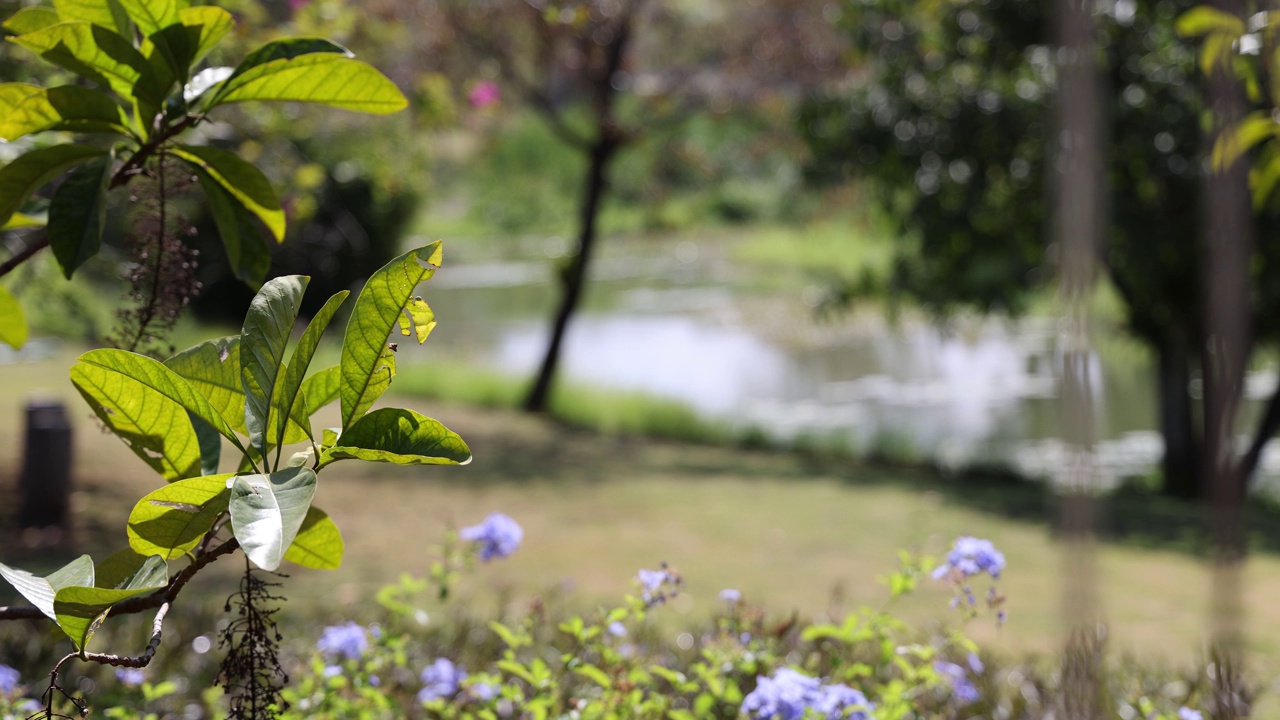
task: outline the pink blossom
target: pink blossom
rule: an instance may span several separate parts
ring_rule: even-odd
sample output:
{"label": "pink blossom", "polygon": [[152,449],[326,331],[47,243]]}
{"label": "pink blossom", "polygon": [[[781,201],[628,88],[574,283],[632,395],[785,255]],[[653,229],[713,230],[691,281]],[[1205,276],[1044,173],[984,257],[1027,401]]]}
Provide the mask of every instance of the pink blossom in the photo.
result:
{"label": "pink blossom", "polygon": [[486,80],[475,84],[468,93],[468,100],[472,107],[479,108],[484,108],[495,104],[501,101],[501,91],[498,85],[492,81]]}

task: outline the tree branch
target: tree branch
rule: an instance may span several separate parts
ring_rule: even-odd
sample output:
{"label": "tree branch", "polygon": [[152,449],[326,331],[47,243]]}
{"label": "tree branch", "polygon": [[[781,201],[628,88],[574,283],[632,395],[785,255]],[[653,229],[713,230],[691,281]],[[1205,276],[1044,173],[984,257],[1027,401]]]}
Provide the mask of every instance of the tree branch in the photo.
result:
{"label": "tree branch", "polygon": [[[187,115],[179,122],[164,128],[145,143],[112,175],[108,189],[114,189],[124,186],[135,176],[143,172],[146,161],[159,150],[164,143],[178,134],[195,125],[203,119],[203,115]],[[49,245],[47,230],[40,237],[0,264],[0,278],[7,274]]]}
{"label": "tree branch", "polygon": [[1276,390],[1271,394],[1262,417],[1259,422],[1249,448],[1238,462],[1237,471],[1238,481],[1243,484],[1243,489],[1247,491],[1252,481],[1266,445],[1280,428],[1280,382],[1278,382]]}
{"label": "tree branch", "polygon": [[0,277],[4,276],[29,259],[41,250],[49,245],[49,240],[47,232],[42,231],[36,239],[28,243],[23,249],[0,264]]}
{"label": "tree branch", "polygon": [[[202,569],[220,557],[231,553],[240,547],[238,541],[233,538],[200,557],[173,577],[167,587],[154,594],[132,598],[112,606],[111,615],[133,614],[167,605],[174,601],[185,585]],[[0,610],[0,621],[25,619],[30,620],[49,619],[35,607],[2,606]]]}

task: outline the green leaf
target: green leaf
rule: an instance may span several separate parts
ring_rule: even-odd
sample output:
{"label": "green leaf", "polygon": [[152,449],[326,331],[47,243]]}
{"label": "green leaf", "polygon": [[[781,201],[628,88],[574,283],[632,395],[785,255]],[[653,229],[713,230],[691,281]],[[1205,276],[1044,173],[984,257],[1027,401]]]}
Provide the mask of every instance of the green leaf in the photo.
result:
{"label": "green leaf", "polygon": [[3,22],[2,27],[17,35],[33,32],[56,24],[61,21],[57,12],[53,9],[41,6],[28,6],[20,9],[13,15]]}
{"label": "green leaf", "polygon": [[103,156],[107,151],[92,146],[72,144],[63,144],[32,150],[14,160],[0,170],[0,223],[6,222],[32,193],[67,169],[91,159]]}
{"label": "green leaf", "polygon": [[1178,17],[1175,23],[1176,32],[1183,37],[1196,37],[1212,33],[1223,33],[1234,39],[1244,34],[1245,30],[1245,25],[1242,19],[1235,15],[1220,9],[1206,5],[1201,5],[1188,10]]}
{"label": "green leaf", "polygon": [[175,0],[117,0],[137,25],[144,35],[149,36],[158,31],[176,23],[180,22],[179,7]]}
{"label": "green leaf", "polygon": [[64,22],[12,38],[13,42],[38,54],[46,60],[78,74],[100,85],[109,86],[119,94],[128,97],[137,97],[157,106],[164,101],[158,82],[148,61],[127,39],[104,27],[86,22]]}
{"label": "green leaf", "polygon": [[335,365],[321,370],[305,380],[302,385],[301,392],[306,401],[305,416],[309,418],[315,414],[321,408],[337,399],[339,392],[341,380],[341,366]]}
{"label": "green leaf", "polygon": [[0,576],[6,580],[26,599],[50,619],[57,620],[54,605],[56,592],[63,587],[71,585],[92,585],[94,581],[94,567],[90,555],[82,555],[48,576],[43,578],[22,570],[0,564]]}
{"label": "green leaf", "polygon": [[324,511],[314,507],[310,507],[296,537],[284,555],[284,559],[303,567],[314,569],[337,569],[341,564],[344,552],[344,541],[335,523]]}
{"label": "green leaf", "polygon": [[[587,678],[606,690],[612,688],[612,683],[607,674],[597,667],[593,665],[584,664],[574,668],[573,672]],[[710,716],[709,712],[706,716]]]}
{"label": "green leaf", "polygon": [[205,193],[213,218],[233,272],[237,277],[255,290],[260,287],[269,270],[271,259],[269,250],[253,220],[254,216],[212,176],[198,168],[195,172]]}
{"label": "green leaf", "polygon": [[164,361],[164,365],[186,380],[208,402],[234,431],[244,433],[245,401],[240,375],[240,336],[230,336],[202,342],[178,353]]}
{"label": "green leaf", "polygon": [[201,475],[215,475],[219,469],[222,441],[221,435],[209,424],[189,412],[188,415],[196,435],[201,458]]}
{"label": "green leaf", "polygon": [[1269,112],[1258,111],[1251,113],[1234,126],[1223,131],[1215,141],[1212,152],[1212,165],[1215,171],[1221,171],[1232,165],[1256,145],[1280,135],[1280,125],[1271,116]]}
{"label": "green leaf", "polygon": [[38,227],[44,227],[47,223],[46,218],[29,215],[22,213],[15,213],[2,225],[0,225],[0,231],[5,231]]}
{"label": "green leaf", "polygon": [[320,467],[337,460],[348,459],[387,462],[404,465],[464,464],[471,460],[469,448],[459,436],[438,422],[407,409],[395,408],[382,408],[368,413],[343,431],[338,440],[338,445],[325,451],[322,456]]}
{"label": "green leaf", "polygon": [[274,61],[291,59],[308,54],[334,54],[344,57],[354,57],[350,50],[328,39],[312,37],[278,39],[266,43],[246,56],[236,68],[232,76],[233,78],[244,74],[252,69]]}
{"label": "green leaf", "polygon": [[192,64],[199,45],[201,28],[176,23],[150,33],[142,43],[141,52],[148,60],[163,94],[167,96],[171,93],[175,85],[185,85],[189,77]]}
{"label": "green leaf", "polygon": [[334,53],[311,53],[292,58],[275,60],[253,67],[228,79],[208,106],[247,101],[290,101],[322,104],[337,108],[376,114],[388,114],[404,109],[409,102],[392,81],[376,69],[362,62]]}
{"label": "green leaf", "polygon": [[251,445],[265,461],[272,399],[290,333],[296,320],[302,296],[309,281],[309,277],[293,275],[276,278],[265,284],[252,301],[245,318],[241,336],[241,380],[246,400],[245,423]]}
{"label": "green leaf", "polygon": [[87,88],[67,85],[47,89],[24,83],[0,83],[0,139],[11,141],[28,134],[52,130],[64,130],[78,132],[111,132],[127,134],[126,122],[121,109],[107,94]]}
{"label": "green leaf", "polygon": [[315,315],[299,340],[284,371],[283,377],[279,379],[272,394],[267,432],[275,432],[269,441],[279,442],[282,437],[287,441],[286,425],[291,420],[302,428],[306,438],[311,438],[309,416],[306,412],[306,402],[301,387],[306,373],[323,334],[350,292],[345,290],[332,296]]}
{"label": "green leaf", "polygon": [[117,0],[53,0],[54,9],[58,18],[62,21],[82,21],[95,24],[114,30],[127,37],[129,36],[131,22]]}
{"label": "green leaf", "polygon": [[220,514],[228,511],[230,492],[226,486],[233,474],[224,474],[191,478],[172,483],[146,495],[135,505],[128,519],[127,530],[130,547],[141,555],[158,555],[167,560],[177,559],[194,550]]}
{"label": "green leaf", "polygon": [[137,572],[149,557],[136,552],[131,548],[127,547],[109,556],[95,565],[94,587],[109,589],[117,589],[123,587]]}
{"label": "green leaf", "polygon": [[197,169],[206,173],[248,210],[262,220],[277,241],[283,241],[285,229],[285,216],[278,199],[267,178],[259,169],[230,152],[206,146],[194,146],[180,145],[172,150],[173,154],[185,160]]}
{"label": "green leaf", "polygon": [[89,586],[68,586],[57,590],[54,603],[57,623],[73,642],[78,650],[83,650],[104,619],[112,606],[124,600],[165,587],[168,582],[168,569],[163,559],[152,555],[120,589],[108,589]]}
{"label": "green leaf", "polygon": [[278,568],[286,549],[291,545],[305,518],[315,492],[316,474],[308,468],[291,467],[268,475],[243,475],[234,477],[229,507],[233,531],[247,557],[264,570],[273,571]]}
{"label": "green leaf", "polygon": [[340,390],[342,413],[342,427],[346,428],[366,412],[387,387],[394,372],[394,360],[386,344],[392,329],[398,326],[418,284],[430,278],[441,263],[441,244],[437,242],[411,251],[393,260],[371,276],[358,297],[345,331],[340,363],[342,379]]}
{"label": "green leaf", "polygon": [[[72,367],[70,373],[72,382],[104,424],[154,470],[168,481],[200,475],[201,459],[199,440],[182,405],[146,383],[97,364],[81,362]],[[93,351],[98,352],[124,352],[120,351]]]}
{"label": "green leaf", "polygon": [[106,217],[108,188],[112,173],[112,159],[110,155],[97,158],[74,169],[56,190],[49,209],[48,234],[51,248],[68,280],[81,264],[99,252]]}
{"label": "green leaf", "polygon": [[4,286],[0,285],[0,341],[15,349],[20,349],[25,343],[28,337],[28,326],[20,304],[15,296]]}
{"label": "green leaf", "polygon": [[200,28],[198,42],[195,54],[191,61],[193,65],[202,59],[233,29],[235,21],[232,14],[221,8],[210,6],[180,8],[178,13],[182,23],[187,26]]}
{"label": "green leaf", "polygon": [[114,374],[130,379],[144,387],[152,388],[211,425],[222,435],[232,442],[241,453],[246,450],[227,422],[204,397],[195,391],[189,383],[179,375],[160,363],[145,356],[114,349],[101,349],[87,352],[79,358],[79,363],[72,368],[73,374],[79,367],[98,368],[108,374]]}

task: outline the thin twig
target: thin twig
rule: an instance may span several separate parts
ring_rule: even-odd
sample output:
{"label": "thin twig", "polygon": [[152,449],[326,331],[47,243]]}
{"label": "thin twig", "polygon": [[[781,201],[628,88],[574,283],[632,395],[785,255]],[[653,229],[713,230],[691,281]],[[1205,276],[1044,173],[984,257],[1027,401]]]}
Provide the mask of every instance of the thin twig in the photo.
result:
{"label": "thin twig", "polygon": [[30,258],[38,252],[49,245],[49,239],[46,231],[41,231],[36,239],[27,243],[23,249],[0,264],[0,277],[5,275]]}

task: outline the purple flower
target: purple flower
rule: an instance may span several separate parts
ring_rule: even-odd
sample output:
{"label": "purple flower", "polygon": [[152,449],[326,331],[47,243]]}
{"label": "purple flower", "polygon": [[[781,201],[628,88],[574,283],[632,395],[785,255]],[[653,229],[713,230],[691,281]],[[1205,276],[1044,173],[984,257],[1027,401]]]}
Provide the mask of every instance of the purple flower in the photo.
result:
{"label": "purple flower", "polygon": [[610,635],[619,638],[623,638],[627,636],[628,632],[624,624],[619,621],[614,621],[607,626],[607,630]]}
{"label": "purple flower", "polygon": [[772,677],[758,676],[756,688],[744,698],[741,709],[757,720],[769,720],[773,718],[780,720],[799,720],[810,706],[820,691],[821,684],[817,678],[808,677],[788,668],[779,668]]}
{"label": "purple flower", "polygon": [[732,588],[725,588],[719,594],[719,598],[728,604],[732,605],[737,603],[741,600],[742,596],[741,592]]}
{"label": "purple flower", "polygon": [[12,693],[17,687],[20,680],[20,674],[16,669],[4,664],[0,664],[0,694],[5,694]]}
{"label": "purple flower", "polygon": [[969,678],[965,669],[957,664],[941,660],[934,663],[934,670],[945,680],[952,690],[952,696],[961,705],[971,704],[980,698],[980,694],[977,688]]}
{"label": "purple flower", "polygon": [[1203,720],[1203,716],[1201,712],[1184,706],[1178,710],[1177,716],[1178,720]]}
{"label": "purple flower", "polygon": [[479,552],[481,560],[486,561],[496,558],[503,558],[512,554],[521,544],[523,537],[523,531],[520,525],[511,518],[503,514],[495,512],[489,515],[481,524],[464,528],[459,533],[459,537],[467,541],[480,544]]}
{"label": "purple flower", "polygon": [[349,622],[344,625],[326,627],[317,643],[317,649],[326,654],[340,654],[351,660],[358,659],[363,655],[368,646],[368,641],[365,628],[353,622]]}
{"label": "purple flower", "polygon": [[498,687],[489,683],[480,682],[472,685],[468,688],[468,694],[472,697],[481,702],[487,702],[493,699],[498,693]]}
{"label": "purple flower", "polygon": [[952,550],[948,554],[944,563],[934,570],[933,575],[934,579],[942,579],[950,576],[962,579],[985,572],[993,578],[998,578],[1005,567],[1005,558],[990,541],[963,535],[956,540]]}
{"label": "purple flower", "polygon": [[982,675],[985,671],[985,666],[978,655],[975,653],[969,653],[967,657],[967,663],[974,674]]}
{"label": "purple flower", "polygon": [[421,672],[421,679],[424,684],[417,697],[420,702],[426,702],[437,699],[448,699],[457,694],[460,682],[467,677],[467,673],[446,658],[439,658]]}
{"label": "purple flower", "polygon": [[144,671],[140,668],[122,668],[115,669],[115,675],[117,680],[124,685],[128,687],[135,687],[139,686],[145,681],[146,677]]}
{"label": "purple flower", "polygon": [[325,666],[322,672],[322,676],[327,679],[335,677],[342,674],[342,667],[335,665]]}
{"label": "purple flower", "polygon": [[864,694],[859,691],[842,684],[823,686],[811,706],[819,715],[829,718],[846,718],[850,720],[868,720],[869,716],[867,711],[873,708],[872,704],[868,702]]}

